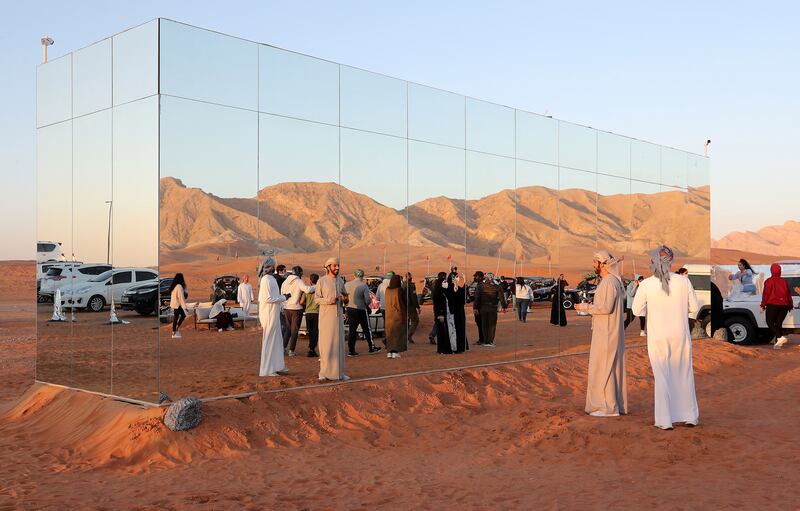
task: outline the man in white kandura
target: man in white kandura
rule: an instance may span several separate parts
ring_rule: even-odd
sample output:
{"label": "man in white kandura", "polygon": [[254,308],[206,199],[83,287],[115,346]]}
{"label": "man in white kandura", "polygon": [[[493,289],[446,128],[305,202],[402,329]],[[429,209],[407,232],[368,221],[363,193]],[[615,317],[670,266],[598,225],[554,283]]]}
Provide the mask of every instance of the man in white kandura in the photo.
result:
{"label": "man in white kandura", "polygon": [[648,352],[655,380],[655,426],[664,429],[672,429],[674,423],[684,423],[690,426],[698,425],[699,414],[695,391],[692,361],[692,343],[688,320],[689,314],[697,312],[699,308],[694,290],[687,276],[671,273],[671,267],[674,257],[672,250],[662,244],[652,252],[650,265],[654,275],[642,281],[635,296],[632,309],[635,316],[647,316],[647,342]]}
{"label": "man in white kandura", "polygon": [[276,262],[272,254],[268,254],[258,270],[259,280],[258,304],[259,308],[259,320],[263,328],[262,349],[259,376],[276,376],[288,373],[284,358],[283,337],[281,331],[281,324],[282,304],[286,301],[286,297],[280,293],[277,282],[274,276]]}
{"label": "man in white kandura", "polygon": [[574,305],[576,310],[586,312],[592,315],[592,337],[589,356],[588,381],[585,410],[590,415],[600,417],[614,417],[627,413],[627,403],[624,330],[624,308],[625,292],[618,269],[618,261],[609,252],[602,250],[593,255],[594,270],[602,279],[597,288],[592,304],[584,303]]}
{"label": "man in white kandura", "polygon": [[348,297],[344,284],[339,277],[339,261],[335,258],[329,258],[325,263],[326,275],[318,280],[315,292],[315,300],[319,305],[319,338],[318,345],[320,357],[320,365],[319,380],[346,380],[350,379],[344,374],[345,358],[345,340],[343,316],[343,304],[347,303]]}

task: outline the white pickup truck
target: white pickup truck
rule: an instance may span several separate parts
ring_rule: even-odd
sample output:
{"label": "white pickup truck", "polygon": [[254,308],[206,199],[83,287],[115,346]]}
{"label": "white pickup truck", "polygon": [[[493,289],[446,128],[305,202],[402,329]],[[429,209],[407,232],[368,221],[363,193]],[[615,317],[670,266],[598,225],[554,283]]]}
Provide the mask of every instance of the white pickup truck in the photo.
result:
{"label": "white pickup truck", "polygon": [[[773,336],[767,327],[765,315],[760,308],[764,281],[771,275],[769,265],[754,265],[753,269],[756,274],[756,294],[743,293],[729,283],[727,276],[738,271],[736,266],[715,266],[714,280],[719,286],[723,296],[724,323],[730,333],[729,341],[736,344],[748,344],[763,343],[771,341]],[[795,308],[800,300],[796,288],[800,288],[800,260],[778,261],[782,268],[782,277],[788,281]],[[794,308],[788,315],[782,327],[789,333],[800,333],[800,310]]]}

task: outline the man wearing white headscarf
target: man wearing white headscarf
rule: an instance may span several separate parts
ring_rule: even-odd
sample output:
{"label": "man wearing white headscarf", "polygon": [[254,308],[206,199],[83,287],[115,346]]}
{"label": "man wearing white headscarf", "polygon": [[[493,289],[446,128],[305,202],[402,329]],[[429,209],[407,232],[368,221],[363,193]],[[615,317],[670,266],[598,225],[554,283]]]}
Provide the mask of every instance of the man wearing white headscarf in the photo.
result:
{"label": "man wearing white headscarf", "polygon": [[319,337],[318,344],[320,356],[320,363],[319,380],[346,380],[350,379],[344,374],[345,360],[345,340],[343,316],[343,304],[347,303],[348,297],[344,284],[339,277],[339,260],[332,257],[325,262],[326,275],[318,280],[315,292],[315,300],[319,305]]}
{"label": "man wearing white headscarf", "polygon": [[259,376],[277,376],[288,372],[285,365],[282,333],[281,328],[282,305],[286,300],[285,296],[280,293],[277,282],[274,276],[276,262],[271,252],[267,254],[258,271],[259,281],[258,303],[259,311],[259,320],[263,329],[261,361]]}
{"label": "man wearing white headscarf", "polygon": [[627,413],[624,330],[624,304],[625,292],[618,269],[618,260],[604,249],[593,254],[594,271],[602,278],[595,292],[593,303],[576,304],[576,310],[586,312],[592,315],[592,336],[589,359],[588,380],[585,411],[592,416],[605,417],[613,417]]}
{"label": "man wearing white headscarf", "polygon": [[692,363],[692,344],[688,320],[689,314],[697,312],[699,308],[694,290],[687,276],[670,273],[674,256],[672,250],[662,244],[652,252],[650,266],[654,274],[640,283],[633,304],[633,314],[647,317],[647,341],[648,353],[655,380],[655,426],[664,429],[672,429],[674,423],[682,422],[691,426],[698,425],[699,412],[696,398]]}

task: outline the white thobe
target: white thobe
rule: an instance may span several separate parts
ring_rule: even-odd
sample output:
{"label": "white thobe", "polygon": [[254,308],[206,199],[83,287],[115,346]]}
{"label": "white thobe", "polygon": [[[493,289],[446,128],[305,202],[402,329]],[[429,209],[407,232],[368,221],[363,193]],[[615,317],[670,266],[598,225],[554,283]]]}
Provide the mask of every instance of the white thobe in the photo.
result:
{"label": "white thobe", "polygon": [[250,307],[252,303],[253,299],[253,291],[252,286],[249,282],[240,284],[237,289],[237,301],[244,311],[245,316],[249,316],[250,312]]}
{"label": "white thobe", "polygon": [[670,427],[677,422],[698,423],[699,413],[696,397],[692,361],[692,344],[688,321],[689,313],[697,312],[699,308],[695,292],[688,278],[682,275],[672,274],[670,278],[670,294],[665,292],[659,279],[651,277],[641,282],[636,293],[632,307],[633,315],[647,317],[647,342],[648,352],[655,380],[655,425],[663,428]]}
{"label": "white thobe", "polygon": [[279,371],[286,371],[284,356],[283,339],[280,322],[282,304],[287,299],[280,292],[275,278],[270,275],[265,275],[260,279],[258,296],[259,306],[259,320],[263,329],[261,360],[259,376],[277,376]]}
{"label": "white thobe", "polygon": [[601,416],[614,416],[627,413],[627,403],[624,332],[624,293],[621,281],[610,275],[601,281],[596,290],[593,303],[587,306],[587,310],[592,316],[592,336],[589,359],[587,392],[585,411],[590,414]]}

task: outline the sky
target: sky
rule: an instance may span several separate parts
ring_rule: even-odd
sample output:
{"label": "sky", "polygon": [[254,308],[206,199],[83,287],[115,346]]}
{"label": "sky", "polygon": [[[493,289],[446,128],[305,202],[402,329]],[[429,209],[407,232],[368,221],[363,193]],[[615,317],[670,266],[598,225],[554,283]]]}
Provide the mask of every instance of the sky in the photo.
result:
{"label": "sky", "polygon": [[35,110],[35,71],[41,57],[40,37],[46,34],[57,41],[50,51],[50,59],[159,16],[165,17],[486,100],[689,151],[702,152],[703,141],[711,138],[712,234],[716,239],[733,230],[750,230],[800,217],[796,201],[800,165],[795,155],[800,132],[798,99],[800,39],[796,37],[800,5],[792,2],[753,3],[729,1],[679,2],[656,6],[641,2],[423,2],[270,2],[134,1],[112,3],[91,1],[47,4],[3,0],[0,24],[0,74],[0,173],[4,195],[0,211],[6,221],[0,259],[34,258],[34,189],[36,162]]}

